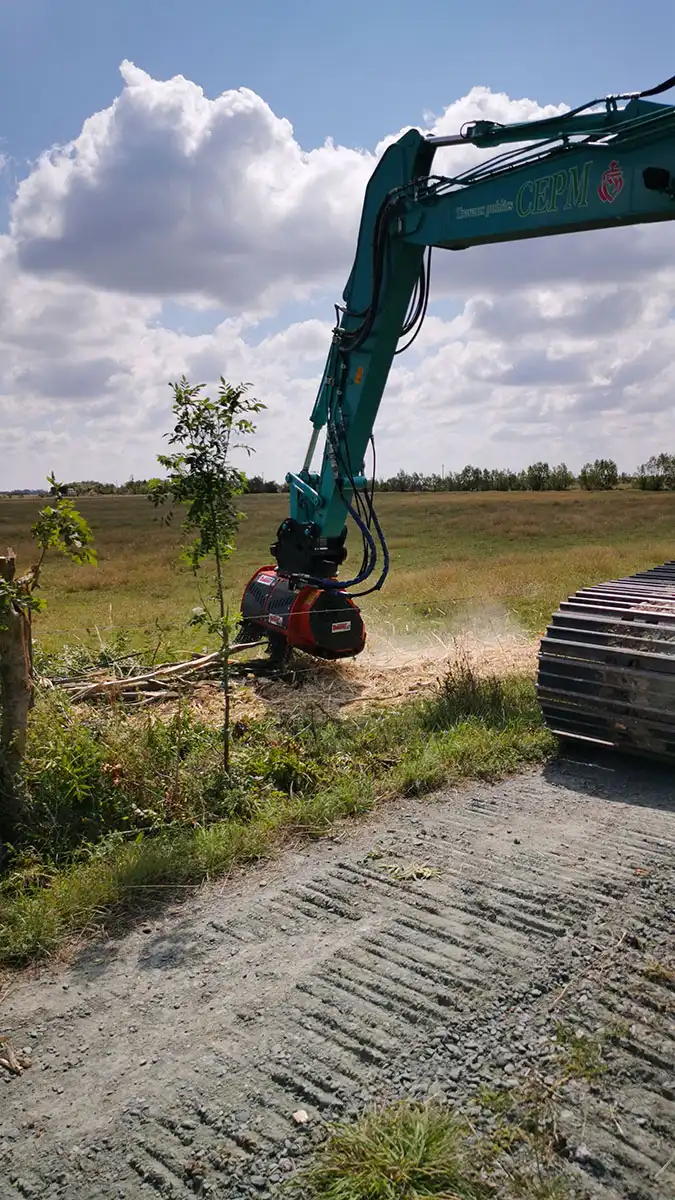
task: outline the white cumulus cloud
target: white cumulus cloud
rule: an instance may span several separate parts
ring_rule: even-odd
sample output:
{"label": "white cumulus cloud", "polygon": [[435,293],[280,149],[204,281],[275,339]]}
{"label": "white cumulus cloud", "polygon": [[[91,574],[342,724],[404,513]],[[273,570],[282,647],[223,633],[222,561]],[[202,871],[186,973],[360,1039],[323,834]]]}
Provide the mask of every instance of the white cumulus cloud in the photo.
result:
{"label": "white cumulus cloud", "polygon": [[[279,478],[302,461],[311,407],[329,344],[334,301],[339,299],[352,262],[364,188],[381,152],[399,134],[386,132],[372,150],[327,143],[309,151],[299,145],[290,123],[245,87],[211,99],[183,76],[161,82],[125,61],[120,95],[109,108],[90,117],[73,143],[47,149],[15,191],[9,231],[0,237],[0,404],[3,444],[12,450],[11,466],[0,486],[38,486],[53,466],[63,478],[121,478],[153,472],[162,434],[171,425],[169,381],[185,372],[192,381],[250,380],[267,409],[260,417],[256,469]],[[612,454],[626,467],[669,445],[672,423],[675,275],[669,264],[674,230],[664,225],[483,247],[460,254],[435,253],[432,277],[434,303],[416,347],[395,364],[377,425],[380,469],[459,467],[466,462],[520,466],[534,458],[565,459],[574,467],[589,456]],[[479,87],[427,120],[429,132],[452,133],[470,120],[523,121],[555,115],[565,107],[514,98]],[[455,175],[481,154],[468,146],[439,152],[434,169]],[[167,315],[178,303],[186,319],[181,325]]]}
{"label": "white cumulus cloud", "polygon": [[305,153],[297,143],[290,122],[275,115],[264,100],[248,89],[232,90],[211,101],[197,85],[181,77],[158,82],[127,61],[121,67],[125,88],[110,108],[89,118],[75,143],[48,151],[19,189],[13,211],[12,231],[20,264],[31,272],[88,282],[92,286],[149,296],[207,296],[231,307],[252,306],[303,287],[315,287],[342,268],[352,248],[362,192],[375,163],[374,155],[330,144]]}

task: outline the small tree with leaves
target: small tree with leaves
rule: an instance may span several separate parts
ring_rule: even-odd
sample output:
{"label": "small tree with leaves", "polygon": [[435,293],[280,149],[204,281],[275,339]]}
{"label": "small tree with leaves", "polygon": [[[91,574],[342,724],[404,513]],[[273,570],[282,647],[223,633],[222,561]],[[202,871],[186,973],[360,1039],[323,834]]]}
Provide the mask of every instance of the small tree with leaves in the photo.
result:
{"label": "small tree with leaves", "polygon": [[576,481],[574,475],[563,461],[560,465],[554,466],[551,470],[549,482],[549,489],[558,491],[566,490],[574,486]]}
{"label": "small tree with leaves", "polygon": [[196,575],[210,562],[212,570],[212,589],[207,599],[201,592],[202,607],[193,614],[190,624],[202,626],[219,638],[221,648],[222,684],[224,693],[223,762],[225,773],[229,772],[230,713],[229,648],[234,621],[226,600],[225,565],[234,550],[236,534],[244,514],[239,511],[238,498],[246,491],[247,475],[230,461],[233,451],[253,452],[246,439],[257,431],[250,418],[266,406],[248,394],[251,384],[232,385],[221,376],[216,399],[202,395],[205,384],[193,385],[183,376],[179,382],[170,384],[174,394],[172,410],[176,419],[172,433],[166,435],[170,444],[179,447],[175,453],[158,456],[158,461],[167,472],[166,478],[154,484],[148,494],[154,506],[169,505],[165,519],[171,521],[174,506],[184,507],[183,529],[193,536],[182,554]]}
{"label": "small tree with leaves", "polygon": [[4,791],[4,805],[0,806],[0,823],[5,831],[11,830],[20,814],[17,779],[25,751],[28,716],[34,700],[32,637],[32,614],[45,608],[45,601],[37,595],[41,582],[43,565],[49,552],[56,551],[81,564],[97,562],[92,533],[87,523],[67,496],[65,487],[52,474],[48,478],[52,502],[41,509],[30,532],[39,551],[37,562],[23,575],[17,577],[15,552],[10,549],[0,559],[0,707],[3,713],[0,728],[0,791]]}
{"label": "small tree with leaves", "polygon": [[675,456],[664,452],[657,455],[651,456],[646,463],[639,466],[636,478],[636,486],[641,489],[658,491],[675,489]]}
{"label": "small tree with leaves", "polygon": [[618,469],[616,464],[613,460],[597,459],[592,463],[585,463],[579,474],[579,482],[582,489],[589,490],[610,490],[618,486]]}
{"label": "small tree with leaves", "polygon": [[541,491],[548,490],[550,483],[550,477],[551,473],[549,464],[545,462],[537,462],[526,467],[526,473],[527,489],[534,491]]}

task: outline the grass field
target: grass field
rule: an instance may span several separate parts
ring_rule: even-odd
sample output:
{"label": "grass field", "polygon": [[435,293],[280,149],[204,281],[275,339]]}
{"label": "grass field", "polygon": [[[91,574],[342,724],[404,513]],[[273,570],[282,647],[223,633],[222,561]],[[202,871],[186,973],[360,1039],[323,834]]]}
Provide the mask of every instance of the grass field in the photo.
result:
{"label": "grass field", "polygon": [[[529,669],[519,678],[480,678],[470,669],[449,666],[444,676],[394,709],[371,705],[339,722],[295,706],[274,706],[236,723],[230,774],[223,774],[221,730],[189,703],[163,719],[117,707],[70,706],[62,692],[39,689],[22,776],[25,806],[0,883],[0,967],[52,953],[63,942],[136,912],[177,884],[184,887],[271,852],[288,838],[324,833],[336,820],[363,812],[393,795],[421,793],[468,778],[492,779],[536,764],[555,752],[555,740],[543,726]],[[532,634],[541,632],[561,598],[581,585],[623,574],[675,557],[675,496],[620,491],[606,494],[381,495],[379,507],[392,552],[392,572],[387,590],[363,604],[372,641],[411,631],[479,632],[481,615],[498,616]],[[43,575],[50,607],[36,619],[37,644],[50,651],[126,631],[145,649],[161,640],[161,656],[197,648],[204,636],[185,626],[198,597],[190,571],[177,562],[181,531],[161,525],[143,497],[85,498],[80,504],[96,535],[101,565],[80,569],[56,558]],[[229,567],[233,608],[253,570],[269,561],[269,544],[286,509],[284,496],[247,497],[239,547]],[[12,544],[27,567],[33,554],[28,532],[40,501],[4,501],[0,503],[0,546]]]}
{"label": "grass field", "polygon": [[[392,554],[392,571],[382,592],[362,602],[370,632],[390,635],[429,628],[454,632],[476,614],[496,609],[507,612],[531,635],[541,632],[561,599],[579,586],[626,574],[675,557],[675,495],[621,491],[603,493],[380,494],[378,507]],[[163,526],[144,497],[93,497],[80,500],[80,508],[93,528],[99,553],[99,567],[78,567],[53,559],[44,574],[44,593],[49,601],[48,611],[36,621],[38,639],[47,650],[78,639],[91,642],[99,631],[131,629],[136,643],[163,637],[163,652],[193,650],[204,643],[204,635],[184,627],[191,609],[199,600],[191,572],[177,561],[180,529]],[[242,525],[238,549],[228,567],[232,605],[237,608],[245,584],[255,568],[270,562],[269,545],[288,508],[286,496],[245,497],[243,505],[248,518]],[[0,500],[0,546],[12,545],[26,565],[32,554],[28,530],[41,503],[37,500]],[[357,533],[349,535],[354,559],[361,546]]]}

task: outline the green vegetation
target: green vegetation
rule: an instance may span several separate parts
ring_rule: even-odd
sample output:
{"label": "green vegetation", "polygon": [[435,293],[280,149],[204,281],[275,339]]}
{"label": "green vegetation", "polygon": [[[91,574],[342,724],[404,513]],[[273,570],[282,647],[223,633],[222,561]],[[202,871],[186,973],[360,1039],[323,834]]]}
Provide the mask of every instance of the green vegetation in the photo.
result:
{"label": "green vegetation", "polygon": [[302,1180],[312,1200],[420,1200],[424,1197],[443,1197],[447,1200],[485,1200],[493,1193],[480,1179],[469,1153],[466,1123],[441,1105],[400,1103],[366,1112],[358,1122],[339,1124],[332,1129],[313,1166],[303,1175]]}
{"label": "green vegetation", "polygon": [[564,1072],[563,1079],[573,1078],[585,1080],[590,1083],[599,1078],[605,1071],[606,1067],[603,1056],[603,1049],[610,1035],[605,1032],[594,1035],[589,1035],[582,1031],[573,1030],[563,1023],[557,1023],[555,1037],[558,1062],[563,1064]]}
{"label": "green vegetation", "polygon": [[[482,468],[468,464],[456,472],[427,473],[400,469],[395,475],[375,480],[375,489],[381,491],[408,492],[481,492],[565,491],[576,486],[588,490],[607,490],[620,486],[631,486],[646,490],[675,489],[675,456],[664,452],[653,456],[631,473],[620,472],[614,460],[598,459],[584,464],[577,477],[564,462],[553,466],[544,461],[538,461],[518,471],[507,468]],[[67,486],[69,494],[77,497],[99,495],[143,495],[152,490],[158,481],[132,478],[120,485],[92,480],[70,481]],[[258,474],[247,478],[245,490],[251,494],[288,492],[288,484],[266,479]],[[16,489],[9,492],[0,491],[0,497],[40,494],[34,489]]]}
{"label": "green vegetation", "polygon": [[402,1101],[368,1110],[359,1119],[331,1126],[311,1165],[291,1180],[287,1186],[290,1194],[313,1200],[423,1200],[426,1196],[447,1200],[571,1200],[572,1192],[569,1181],[560,1172],[550,1132],[539,1125],[538,1099],[532,1096],[517,1106],[508,1098],[509,1117],[500,1113],[498,1120],[472,1121],[435,1099],[422,1103]]}
{"label": "green vegetation", "polygon": [[635,486],[643,490],[675,490],[675,455],[662,453],[651,456],[649,460],[639,467],[635,479]]}
{"label": "green vegetation", "polygon": [[122,710],[73,709],[58,689],[41,692],[30,724],[24,769],[24,821],[17,832],[0,889],[0,962],[16,963],[51,953],[65,938],[109,924],[184,885],[197,884],[240,863],[266,856],[288,835],[321,836],[336,820],[364,812],[384,798],[403,792],[418,795],[447,782],[469,777],[492,778],[537,762],[552,752],[554,741],[542,726],[531,681],[521,679],[474,681],[464,666],[428,698],[352,720],[318,719],[311,714],[276,720],[235,722],[229,777],[222,768],[222,732],[181,709],[170,721],[125,714]]}
{"label": "green vegetation", "polygon": [[619,481],[616,463],[607,459],[597,459],[592,463],[588,463],[583,466],[579,475],[579,486],[586,490],[609,490],[617,486]]}
{"label": "green vegetation", "polygon": [[48,477],[54,501],[40,510],[30,532],[38,558],[26,573],[16,576],[16,556],[9,550],[0,559],[0,793],[3,799],[0,809],[0,833],[11,831],[17,812],[18,801],[15,780],[23,755],[27,733],[27,723],[34,692],[32,630],[32,613],[42,611],[46,602],[35,594],[41,585],[41,572],[48,553],[52,549],[78,564],[96,564],[90,529],[52,474]]}
{"label": "green vegetation", "polygon": [[231,461],[231,451],[242,450],[252,454],[251,445],[236,439],[252,436],[256,429],[249,416],[259,412],[266,406],[247,395],[250,385],[232,385],[221,376],[216,399],[202,395],[204,385],[193,385],[183,376],[179,383],[172,383],[174,428],[167,436],[170,446],[178,447],[171,455],[158,455],[158,461],[167,474],[148,493],[156,509],[164,506],[164,522],[170,524],[177,509],[182,518],[182,529],[191,539],[183,549],[182,557],[197,578],[206,567],[212,593],[205,597],[200,588],[201,606],[194,609],[189,624],[217,638],[221,667],[221,683],[224,700],[223,729],[223,770],[229,772],[230,742],[230,688],[229,659],[231,638],[236,634],[238,607],[231,615],[225,592],[225,566],[234,552],[236,537],[243,514],[237,505],[245,489],[246,477]]}
{"label": "green vegetation", "polygon": [[[511,617],[535,635],[542,631],[561,599],[581,586],[641,570],[671,558],[675,497],[667,492],[621,490],[612,492],[522,493],[381,493],[377,505],[392,553],[392,572],[382,592],[364,599],[363,609],[370,637],[434,630],[444,635],[475,620]],[[60,649],[65,642],[98,646],[97,628],[105,641],[115,631],[130,630],[136,645],[167,658],[216,644],[218,640],[186,625],[194,602],[194,581],[188,565],[176,566],[181,531],[161,523],[145,496],[84,497],[77,505],[93,530],[99,558],[99,567],[77,567],[60,560],[50,567],[50,606],[35,624],[38,643],[46,652]],[[227,571],[227,603],[238,606],[244,587],[256,568],[270,562],[269,544],[287,511],[287,498],[281,495],[242,496],[242,509],[247,515]],[[28,531],[41,504],[37,499],[0,502],[0,546],[11,544],[22,558],[31,553]],[[357,538],[349,537],[353,555]]]}

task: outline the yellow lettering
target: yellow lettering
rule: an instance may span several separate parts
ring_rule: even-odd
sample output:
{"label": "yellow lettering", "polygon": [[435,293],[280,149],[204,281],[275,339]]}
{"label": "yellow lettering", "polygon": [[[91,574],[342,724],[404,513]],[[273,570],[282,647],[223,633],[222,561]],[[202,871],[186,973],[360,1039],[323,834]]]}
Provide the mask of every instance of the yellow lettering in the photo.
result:
{"label": "yellow lettering", "polygon": [[588,202],[588,193],[592,161],[587,161],[580,170],[576,165],[568,170],[569,181],[564,209],[587,207]]}
{"label": "yellow lettering", "polygon": [[548,205],[548,187],[551,177],[547,176],[536,181],[535,188],[535,193],[534,212],[537,214],[547,211]]}
{"label": "yellow lettering", "polygon": [[526,199],[525,193],[529,190],[531,194],[534,187],[533,181],[529,180],[522,184],[516,196],[516,210],[519,217],[527,217],[532,213],[533,207],[533,203],[531,195]]}
{"label": "yellow lettering", "polygon": [[548,211],[552,212],[557,210],[559,198],[565,193],[568,181],[568,171],[559,171],[553,177],[553,182],[550,195],[550,201]]}

